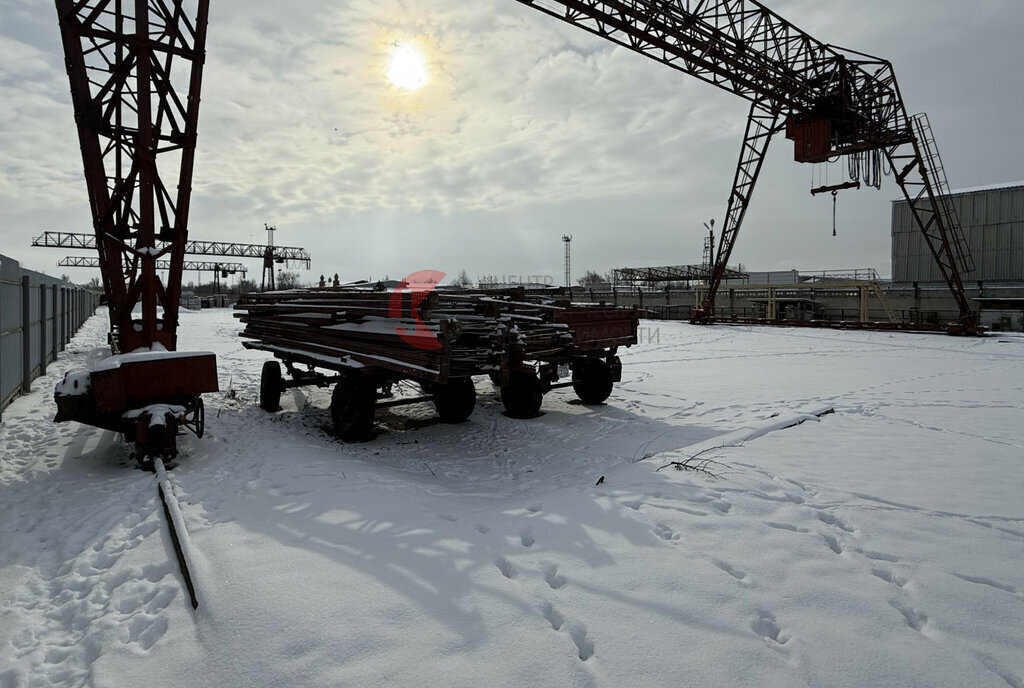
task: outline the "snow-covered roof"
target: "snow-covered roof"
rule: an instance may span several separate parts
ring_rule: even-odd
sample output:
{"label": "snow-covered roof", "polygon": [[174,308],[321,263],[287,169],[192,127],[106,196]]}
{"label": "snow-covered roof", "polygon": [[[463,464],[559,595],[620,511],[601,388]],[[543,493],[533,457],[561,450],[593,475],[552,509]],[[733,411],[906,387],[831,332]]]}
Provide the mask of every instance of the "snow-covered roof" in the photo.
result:
{"label": "snow-covered roof", "polygon": [[980,186],[951,190],[950,195],[972,193],[997,190],[1009,188],[1024,187],[1024,181],[1019,181],[1015,182],[1006,182]]}
{"label": "snow-covered roof", "polygon": [[[958,195],[998,190],[1024,187],[1024,181],[1019,181],[1015,182],[1005,182],[979,186],[950,190],[950,195]],[[892,203],[906,203],[906,198],[896,198],[892,199]]]}

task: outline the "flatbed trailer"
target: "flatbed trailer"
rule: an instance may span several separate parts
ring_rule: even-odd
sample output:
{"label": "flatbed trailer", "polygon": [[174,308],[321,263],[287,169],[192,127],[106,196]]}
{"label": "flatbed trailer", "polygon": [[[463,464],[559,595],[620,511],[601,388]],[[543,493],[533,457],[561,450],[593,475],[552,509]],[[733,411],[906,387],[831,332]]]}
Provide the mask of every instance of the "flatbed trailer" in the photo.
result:
{"label": "flatbed trailer", "polygon": [[[259,404],[266,412],[278,411],[282,391],[294,387],[334,385],[330,410],[336,434],[346,443],[372,439],[375,409],[432,401],[442,422],[457,423],[469,419],[475,407],[476,389],[472,378],[487,375],[498,387],[508,415],[519,419],[537,416],[545,394],[553,389],[572,386],[584,404],[603,404],[622,375],[617,348],[636,344],[638,321],[636,309],[575,304],[534,297],[528,300],[520,290],[493,292],[435,292],[410,296],[408,289],[385,292],[327,288],[245,295],[236,305],[237,315],[246,325],[241,334],[246,348],[271,352],[277,360],[265,362],[261,374]],[[396,398],[394,389],[403,380],[417,383],[423,395]]]}

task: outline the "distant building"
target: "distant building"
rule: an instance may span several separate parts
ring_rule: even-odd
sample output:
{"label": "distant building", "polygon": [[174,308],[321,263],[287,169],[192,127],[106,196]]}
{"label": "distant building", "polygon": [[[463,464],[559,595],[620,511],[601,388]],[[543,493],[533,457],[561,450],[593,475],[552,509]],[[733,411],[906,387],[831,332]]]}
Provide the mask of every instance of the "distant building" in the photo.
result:
{"label": "distant building", "polygon": [[808,279],[801,276],[798,270],[792,269],[793,270],[758,272],[747,272],[747,277],[736,280],[722,280],[722,286],[741,285],[747,284],[754,285],[777,284],[796,284]]}
{"label": "distant building", "polygon": [[[966,241],[975,264],[975,271],[961,275],[965,284],[1024,283],[1024,181],[960,190],[951,192],[951,198],[960,218]],[[922,234],[915,224],[907,200],[893,201],[892,216],[892,281],[898,284],[944,284],[943,278]]]}

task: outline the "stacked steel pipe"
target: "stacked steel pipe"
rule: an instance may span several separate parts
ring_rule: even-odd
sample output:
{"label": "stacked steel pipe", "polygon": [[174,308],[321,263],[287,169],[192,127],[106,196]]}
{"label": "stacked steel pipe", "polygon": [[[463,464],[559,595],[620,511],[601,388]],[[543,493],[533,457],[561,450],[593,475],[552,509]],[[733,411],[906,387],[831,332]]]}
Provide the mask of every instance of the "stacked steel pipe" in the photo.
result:
{"label": "stacked steel pipe", "polygon": [[611,317],[628,325],[628,336],[610,344],[635,344],[636,314],[630,310],[593,309],[556,302],[547,295],[527,295],[520,289],[492,291],[435,290],[428,293],[407,290],[381,291],[353,288],[318,288],[244,294],[235,307],[245,327],[241,333],[247,348],[266,350],[285,360],[336,370],[369,367],[379,368],[410,377],[443,383],[450,377],[463,377],[501,371],[512,360],[538,359],[586,347],[571,323],[582,313],[592,313],[594,317]]}

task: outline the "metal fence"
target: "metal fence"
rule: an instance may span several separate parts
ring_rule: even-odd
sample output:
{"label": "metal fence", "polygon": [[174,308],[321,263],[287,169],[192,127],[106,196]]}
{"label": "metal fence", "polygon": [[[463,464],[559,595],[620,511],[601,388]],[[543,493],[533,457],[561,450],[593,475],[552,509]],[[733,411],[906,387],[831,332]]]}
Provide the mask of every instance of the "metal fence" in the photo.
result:
{"label": "metal fence", "polygon": [[95,311],[99,304],[100,294],[44,274],[22,269],[17,261],[0,254],[0,415],[15,397],[30,390],[32,380],[44,374],[48,364],[54,361],[80,327]]}

